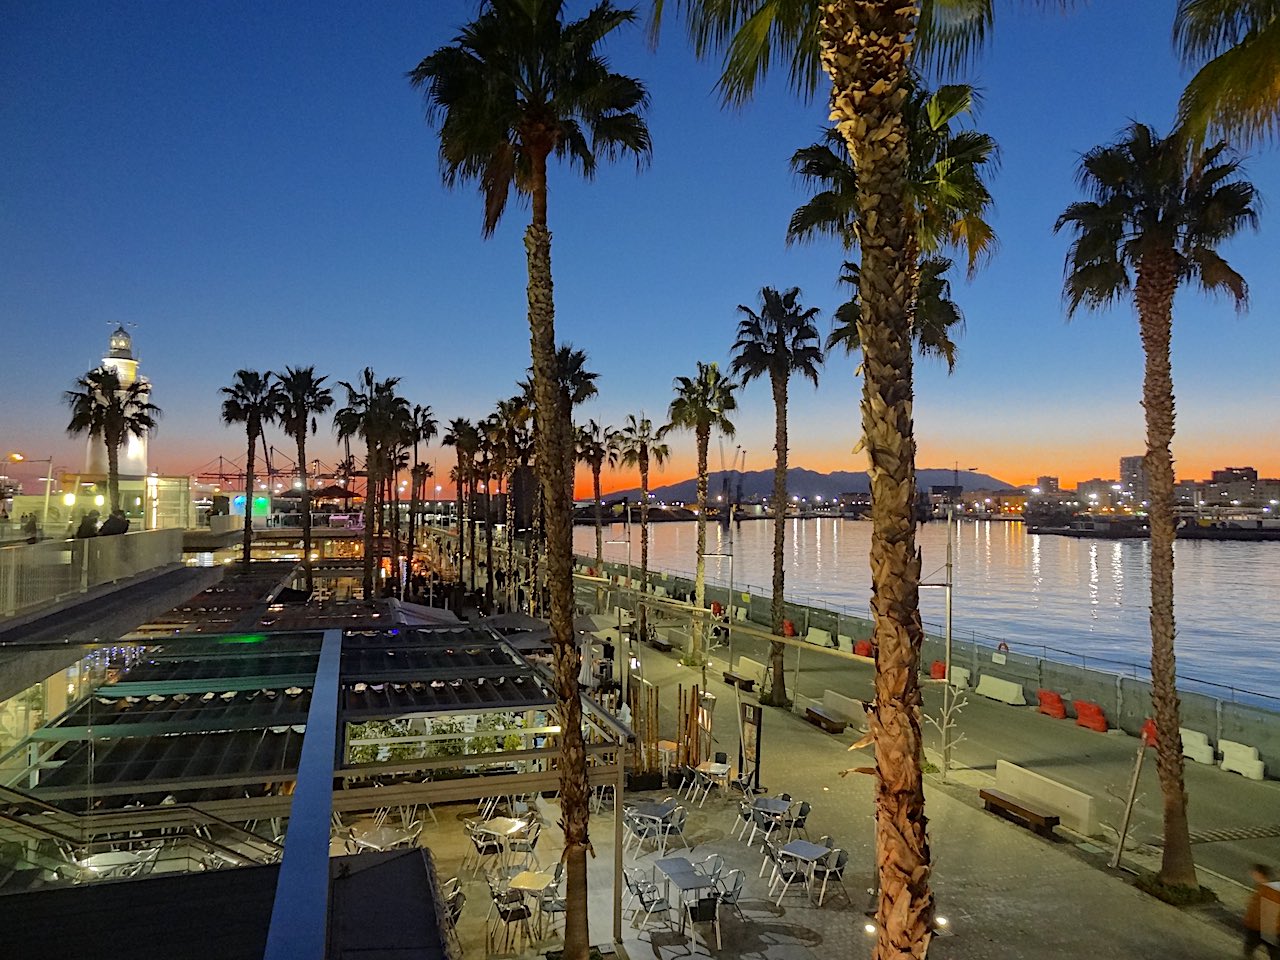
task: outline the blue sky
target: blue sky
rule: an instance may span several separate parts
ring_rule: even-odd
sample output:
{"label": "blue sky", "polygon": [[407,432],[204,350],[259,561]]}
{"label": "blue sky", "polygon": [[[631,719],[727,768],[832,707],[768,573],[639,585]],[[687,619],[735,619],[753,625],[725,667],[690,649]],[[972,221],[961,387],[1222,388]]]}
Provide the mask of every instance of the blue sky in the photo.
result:
{"label": "blue sky", "polygon": [[[0,400],[0,445],[78,468],[83,445],[65,438],[60,392],[96,361],[114,324],[128,322],[165,417],[153,446],[153,467],[183,474],[221,453],[241,456],[242,437],[217,423],[217,390],[239,368],[311,364],[341,380],[367,366],[400,378],[410,400],[432,404],[441,419],[482,416],[522,378],[529,359],[521,239],[528,207],[513,206],[493,239],[481,239],[479,199],[470,188],[448,191],[439,182],[435,138],[403,73],[451,37],[475,6],[461,0],[353,5],[319,1],[304,6],[250,3],[9,4],[0,44],[0,244],[0,321],[7,363]],[[969,321],[954,376],[932,362],[918,364],[916,417],[921,466],[972,465],[1015,482],[1052,472],[1069,479],[1114,475],[1118,456],[1142,451],[1141,353],[1129,308],[1065,321],[1059,293],[1066,239],[1050,233],[1055,216],[1077,195],[1073,177],[1079,152],[1108,139],[1131,117],[1167,129],[1184,76],[1170,49],[1173,0],[1093,3],[1065,16],[1002,3],[993,45],[967,77],[986,91],[979,125],[1000,141],[1004,160],[993,185],[1001,249],[977,279],[954,286]],[[787,249],[782,238],[787,216],[804,197],[785,165],[790,152],[814,139],[826,115],[824,101],[804,105],[776,80],[743,110],[722,109],[714,92],[715,64],[696,63],[674,22],[655,53],[635,28],[610,41],[613,64],[649,83],[654,159],[644,171],[622,163],[585,184],[563,168],[552,171],[550,205],[559,335],[589,352],[602,395],[580,412],[613,424],[642,409],[657,420],[666,411],[672,379],[702,360],[727,360],[738,303],[754,303],[761,286],[800,286],[828,326],[841,252],[833,242]],[[1174,362],[1180,418],[1175,452],[1185,476],[1205,476],[1210,466],[1246,462],[1280,475],[1276,244],[1280,229],[1264,202],[1262,229],[1225,250],[1252,285],[1252,310],[1238,318],[1227,304],[1184,293],[1177,303]],[[820,390],[797,385],[792,413],[793,463],[820,469],[860,469],[852,360],[830,359]],[[767,386],[749,387],[737,418],[750,469],[771,463],[772,413]],[[1275,150],[1252,155],[1247,170],[1266,200],[1280,192]],[[678,438],[669,481],[691,473],[692,438]]]}

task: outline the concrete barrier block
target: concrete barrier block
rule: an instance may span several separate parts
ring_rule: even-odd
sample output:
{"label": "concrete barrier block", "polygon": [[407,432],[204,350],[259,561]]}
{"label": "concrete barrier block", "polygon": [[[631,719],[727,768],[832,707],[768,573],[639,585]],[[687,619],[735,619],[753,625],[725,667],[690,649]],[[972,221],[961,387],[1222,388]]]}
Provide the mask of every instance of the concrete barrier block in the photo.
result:
{"label": "concrete barrier block", "polygon": [[830,632],[824,629],[814,627],[810,627],[805,637],[806,642],[824,647],[830,647],[832,644],[832,636]]}
{"label": "concrete barrier block", "polygon": [[971,672],[968,668],[958,667],[953,665],[950,670],[950,682],[953,687],[957,689],[968,689],[971,683]]}
{"label": "concrete barrier block", "polygon": [[1021,685],[989,674],[983,674],[980,678],[975,692],[985,697],[1012,705],[1026,705],[1027,702]]}
{"label": "concrete barrier block", "polygon": [[1083,835],[1092,836],[1098,834],[1098,827],[1094,797],[1037,773],[1004,760],[997,760],[996,769],[996,788],[1013,796],[1040,803],[1059,815],[1062,825]]}
{"label": "concrete barrier block", "polygon": [[838,634],[838,649],[852,651],[854,642],[852,637],[844,634]]}
{"label": "concrete barrier block", "polygon": [[1236,772],[1248,779],[1257,780],[1264,779],[1265,765],[1259,758],[1257,748],[1241,743],[1225,739],[1219,741],[1218,746],[1222,754],[1221,769],[1228,772]]}
{"label": "concrete barrier block", "polygon": [[1207,735],[1200,731],[1180,727],[1180,735],[1183,746],[1183,756],[1199,763],[1210,765],[1215,763],[1215,752],[1208,739]]}

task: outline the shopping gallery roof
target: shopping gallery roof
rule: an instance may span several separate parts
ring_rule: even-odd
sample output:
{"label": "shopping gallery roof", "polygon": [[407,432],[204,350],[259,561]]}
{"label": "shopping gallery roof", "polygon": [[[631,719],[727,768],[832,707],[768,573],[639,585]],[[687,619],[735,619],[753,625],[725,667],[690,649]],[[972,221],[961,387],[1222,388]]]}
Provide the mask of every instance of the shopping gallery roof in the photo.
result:
{"label": "shopping gallery roof", "polygon": [[[296,777],[323,633],[309,632],[174,636],[148,646],[144,660],[100,686],[74,708],[33,735],[37,741],[61,742],[45,759],[33,794],[73,806],[117,807],[133,803],[206,802],[270,796]],[[549,708],[555,700],[544,679],[499,635],[485,627],[466,625],[455,627],[388,627],[342,633],[338,695],[330,713],[341,732],[347,722],[454,714],[510,713]]]}

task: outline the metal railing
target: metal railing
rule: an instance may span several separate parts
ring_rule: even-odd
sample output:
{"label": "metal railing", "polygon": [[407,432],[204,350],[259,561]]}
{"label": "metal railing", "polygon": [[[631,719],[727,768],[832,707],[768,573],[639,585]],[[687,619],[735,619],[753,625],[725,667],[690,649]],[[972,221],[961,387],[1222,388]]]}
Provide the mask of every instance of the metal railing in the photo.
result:
{"label": "metal railing", "polygon": [[0,547],[0,617],[12,617],[109,583],[128,578],[143,572],[181,562],[183,530],[174,528],[81,539],[46,541]]}

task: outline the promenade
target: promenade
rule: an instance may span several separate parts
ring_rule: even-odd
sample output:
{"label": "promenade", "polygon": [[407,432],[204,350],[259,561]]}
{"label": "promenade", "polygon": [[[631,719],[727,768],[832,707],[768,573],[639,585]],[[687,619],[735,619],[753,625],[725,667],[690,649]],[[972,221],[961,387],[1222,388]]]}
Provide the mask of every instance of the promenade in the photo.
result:
{"label": "promenade", "polygon": [[[1240,947],[1229,926],[1243,905],[1244,889],[1216,883],[1224,904],[1194,911],[1174,909],[1142,893],[1103,867],[1109,851],[1063,837],[1050,842],[981,810],[967,779],[987,775],[982,767],[1001,755],[1051,776],[1076,771],[1079,782],[1098,783],[1108,778],[1122,780],[1135,740],[1034,723],[1015,723],[999,704],[966,707],[960,756],[975,768],[947,786],[931,775],[925,783],[938,912],[949,919],[953,935],[936,939],[930,956],[956,958],[1162,957],[1170,960],[1238,956]],[[829,736],[793,713],[767,708],[764,715],[761,778],[772,794],[784,791],[814,804],[807,831],[813,837],[830,834],[851,853],[850,906],[841,898],[818,909],[788,897],[782,912],[751,895],[747,906],[776,914],[764,923],[725,923],[724,954],[798,960],[838,955],[870,956],[871,941],[862,930],[874,873],[873,779],[862,775],[838,776],[840,770],[860,764],[859,754],[846,751],[854,736]],[[731,825],[732,806],[713,797],[704,809],[720,808],[712,824],[694,820],[695,858],[722,851],[733,866],[740,860],[753,880],[761,858],[724,834]],[[714,727],[715,748],[736,757],[735,691],[708,668],[708,689],[718,696]],[[675,656],[640,650],[645,678],[665,689],[700,681],[698,671],[680,665]],[[1233,791],[1201,791],[1199,777],[1191,775],[1192,803],[1209,809],[1212,795],[1217,816],[1230,809],[1247,820],[1247,804],[1229,804]],[[813,657],[812,673],[801,672],[801,689],[817,692],[834,680],[832,659]],[[1280,810],[1280,794],[1267,782],[1250,795],[1254,818]],[[1139,835],[1151,833],[1150,811],[1159,805],[1153,769],[1149,768]],[[625,947],[634,956],[673,956],[660,934]],[[674,724],[674,695],[664,698],[664,724]],[[838,679],[851,685],[865,681],[854,669]]]}

